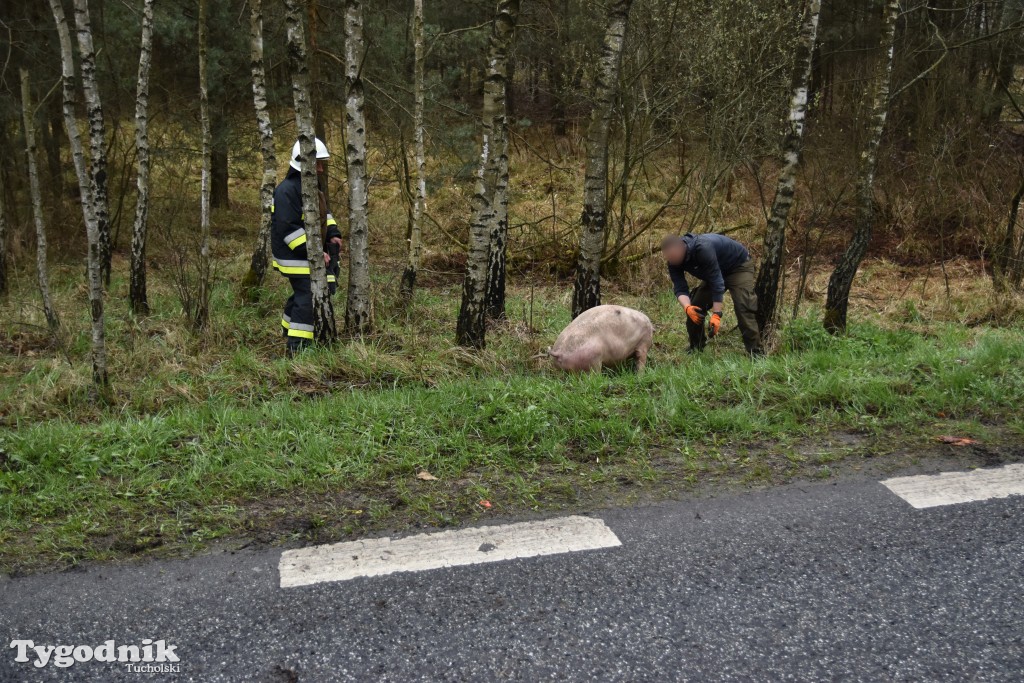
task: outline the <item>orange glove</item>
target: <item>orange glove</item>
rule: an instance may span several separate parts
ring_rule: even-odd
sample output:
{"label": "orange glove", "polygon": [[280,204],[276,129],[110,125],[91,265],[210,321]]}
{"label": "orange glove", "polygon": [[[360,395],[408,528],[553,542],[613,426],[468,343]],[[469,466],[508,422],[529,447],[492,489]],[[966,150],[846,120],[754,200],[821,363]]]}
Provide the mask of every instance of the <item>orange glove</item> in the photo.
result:
{"label": "orange glove", "polygon": [[721,326],[722,316],[721,312],[713,311],[709,321],[710,333],[709,337],[714,337],[718,335]]}
{"label": "orange glove", "polygon": [[697,325],[703,325],[705,317],[705,315],[702,309],[691,304],[685,308],[685,311],[690,320]]}

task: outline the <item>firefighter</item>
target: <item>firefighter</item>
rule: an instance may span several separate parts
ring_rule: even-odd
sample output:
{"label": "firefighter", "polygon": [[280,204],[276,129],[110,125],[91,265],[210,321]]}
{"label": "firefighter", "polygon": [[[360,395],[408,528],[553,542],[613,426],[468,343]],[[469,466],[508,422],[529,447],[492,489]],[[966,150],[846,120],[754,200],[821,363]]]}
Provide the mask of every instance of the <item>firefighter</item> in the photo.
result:
{"label": "firefighter", "polygon": [[[285,178],[274,191],[273,216],[271,234],[273,267],[289,280],[293,292],[285,304],[282,320],[288,353],[293,354],[308,345],[314,337],[314,328],[310,270],[307,253],[301,186],[300,146],[298,140],[293,147],[289,170]],[[336,291],[339,266],[337,255],[343,242],[335,218],[328,211],[324,194],[319,192],[321,227],[325,232],[325,261],[328,273],[327,277],[331,296]],[[316,165],[318,176],[324,173],[324,161],[330,157],[327,147],[320,139],[315,139]]]}

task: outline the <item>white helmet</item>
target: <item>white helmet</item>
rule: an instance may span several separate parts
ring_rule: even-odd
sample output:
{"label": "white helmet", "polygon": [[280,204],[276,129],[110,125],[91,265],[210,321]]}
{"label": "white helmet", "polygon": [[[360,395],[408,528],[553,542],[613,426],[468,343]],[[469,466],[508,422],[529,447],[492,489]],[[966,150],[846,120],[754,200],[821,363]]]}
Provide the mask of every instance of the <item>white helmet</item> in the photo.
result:
{"label": "white helmet", "polygon": [[[318,138],[315,138],[316,160],[329,159],[330,155],[325,143]],[[291,168],[301,171],[301,165],[299,161],[300,151],[300,142],[297,140],[294,145],[292,151],[290,164]]]}

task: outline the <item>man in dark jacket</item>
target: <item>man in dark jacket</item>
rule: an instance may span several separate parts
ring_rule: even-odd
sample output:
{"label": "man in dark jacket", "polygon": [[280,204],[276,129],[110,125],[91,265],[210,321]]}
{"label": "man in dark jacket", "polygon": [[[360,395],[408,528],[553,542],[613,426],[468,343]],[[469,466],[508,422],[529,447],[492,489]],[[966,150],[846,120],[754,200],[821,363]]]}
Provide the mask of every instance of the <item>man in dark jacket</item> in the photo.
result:
{"label": "man in dark jacket", "polygon": [[[288,353],[293,353],[305,347],[314,337],[312,296],[301,189],[301,171],[299,142],[293,148],[288,175],[275,189],[272,210],[271,247],[274,268],[289,279],[293,292],[285,304],[282,320]],[[325,197],[320,193],[321,228],[326,230],[324,244],[327,251],[324,256],[328,274],[327,278],[331,295],[335,293],[339,266],[337,258],[330,258],[329,253],[337,254],[342,244],[341,234],[334,218],[327,210]],[[315,139],[318,175],[324,172],[324,160],[329,158],[329,152],[321,140]]]}
{"label": "man in dark jacket", "polygon": [[[743,245],[723,235],[715,234],[688,235],[672,235],[665,238],[661,246],[674,287],[675,296],[685,311],[691,352],[703,350],[707,340],[705,325],[706,319],[712,338],[719,333],[723,314],[723,301],[726,290],[731,294],[738,323],[747,352],[753,355],[762,355],[760,333],[756,316],[757,300],[754,290],[756,272],[748,251]],[[687,273],[703,281],[690,292],[686,278]]]}

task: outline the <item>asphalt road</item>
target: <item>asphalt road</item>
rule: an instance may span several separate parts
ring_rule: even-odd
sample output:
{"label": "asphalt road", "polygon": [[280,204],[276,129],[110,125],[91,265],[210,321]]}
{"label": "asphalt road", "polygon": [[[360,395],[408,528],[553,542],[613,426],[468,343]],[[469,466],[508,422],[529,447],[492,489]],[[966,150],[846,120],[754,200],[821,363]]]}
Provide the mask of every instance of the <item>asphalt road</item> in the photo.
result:
{"label": "asphalt road", "polygon": [[279,586],[280,550],[244,551],[124,567],[99,566],[66,573],[0,580],[0,635],[47,644],[138,643],[146,637],[175,646],[180,673],[128,673],[124,664],[91,661],[64,668],[15,662],[15,648],[0,652],[0,681],[395,681],[1023,681],[1024,675],[1024,496],[916,510],[875,481],[842,481],[598,513],[623,544],[618,547],[289,588]]}

